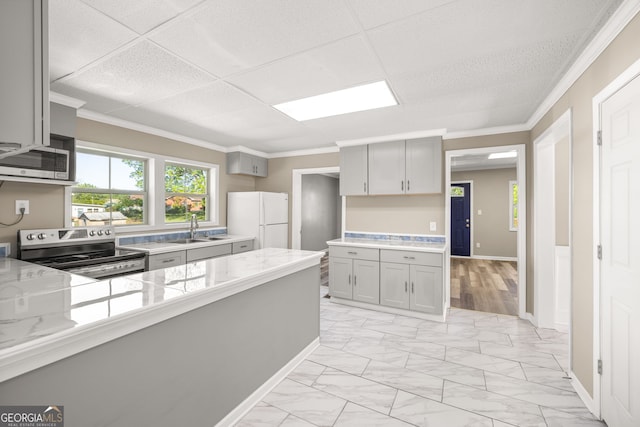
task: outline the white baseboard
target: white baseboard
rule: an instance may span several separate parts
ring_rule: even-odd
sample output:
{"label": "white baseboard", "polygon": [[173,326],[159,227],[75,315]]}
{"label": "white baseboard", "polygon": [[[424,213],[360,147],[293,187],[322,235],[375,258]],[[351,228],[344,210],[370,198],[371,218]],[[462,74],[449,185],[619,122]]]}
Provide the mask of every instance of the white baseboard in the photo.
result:
{"label": "white baseboard", "polygon": [[599,416],[596,414],[595,409],[594,401],[590,394],[586,390],[577,377],[574,372],[570,372],[572,386],[587,408],[595,417],[599,419]]}
{"label": "white baseboard", "polygon": [[319,337],[314,340],[276,373],[235,408],[224,417],[221,421],[216,424],[216,427],[222,427],[233,426],[285,378],[320,345]]}
{"label": "white baseboard", "polygon": [[473,255],[469,258],[474,259],[490,260],[497,261],[513,261],[517,262],[519,258],[515,257],[511,257],[493,256],[489,256]]}
{"label": "white baseboard", "polygon": [[412,317],[438,322],[445,322],[446,318],[447,310],[445,309],[442,315],[430,314],[409,310],[401,309],[379,305],[344,299],[335,297],[331,297],[329,302],[345,305],[377,311],[393,314],[397,314]]}
{"label": "white baseboard", "polygon": [[527,320],[528,320],[536,327],[538,327],[538,325],[537,321],[535,317],[532,313],[528,313],[528,311],[525,315],[524,319]]}

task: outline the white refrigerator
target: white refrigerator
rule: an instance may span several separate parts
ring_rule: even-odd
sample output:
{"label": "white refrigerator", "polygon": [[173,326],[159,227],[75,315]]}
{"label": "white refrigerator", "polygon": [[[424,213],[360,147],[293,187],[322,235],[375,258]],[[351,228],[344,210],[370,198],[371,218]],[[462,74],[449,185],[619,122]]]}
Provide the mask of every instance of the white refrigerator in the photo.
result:
{"label": "white refrigerator", "polygon": [[288,248],[288,193],[282,193],[264,192],[254,191],[252,192],[229,192],[227,203],[227,233],[237,235],[252,236],[256,239],[254,247],[258,249],[265,248]]}

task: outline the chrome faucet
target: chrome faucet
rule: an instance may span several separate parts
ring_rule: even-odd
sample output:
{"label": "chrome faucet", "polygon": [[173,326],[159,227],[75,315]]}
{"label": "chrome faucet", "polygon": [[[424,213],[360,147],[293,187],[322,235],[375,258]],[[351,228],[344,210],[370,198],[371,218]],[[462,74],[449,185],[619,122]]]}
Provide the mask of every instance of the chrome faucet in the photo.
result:
{"label": "chrome faucet", "polygon": [[190,237],[191,239],[195,239],[196,235],[196,231],[199,227],[198,221],[195,213],[191,215],[190,228]]}

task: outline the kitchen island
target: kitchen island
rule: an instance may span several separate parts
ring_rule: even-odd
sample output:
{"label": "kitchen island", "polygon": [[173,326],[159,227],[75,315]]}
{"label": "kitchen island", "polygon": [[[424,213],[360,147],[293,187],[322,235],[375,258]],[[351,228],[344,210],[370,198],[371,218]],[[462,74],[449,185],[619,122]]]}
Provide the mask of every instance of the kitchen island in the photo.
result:
{"label": "kitchen island", "polygon": [[[19,319],[41,319],[53,314],[66,319],[50,334],[36,334],[30,329],[14,342],[5,341],[0,351],[0,393],[3,405],[46,404],[64,405],[68,425],[156,425],[160,426],[229,424],[318,345],[319,331],[319,264],[323,253],[282,249],[263,249],[245,253],[101,281],[65,281],[60,288],[41,291],[21,288],[21,270],[32,265],[14,260],[3,260],[5,273],[0,273],[0,299],[3,310],[20,306],[20,310],[12,310],[14,319],[3,319],[0,330]],[[54,294],[62,303],[51,306],[28,304],[43,295]]]}

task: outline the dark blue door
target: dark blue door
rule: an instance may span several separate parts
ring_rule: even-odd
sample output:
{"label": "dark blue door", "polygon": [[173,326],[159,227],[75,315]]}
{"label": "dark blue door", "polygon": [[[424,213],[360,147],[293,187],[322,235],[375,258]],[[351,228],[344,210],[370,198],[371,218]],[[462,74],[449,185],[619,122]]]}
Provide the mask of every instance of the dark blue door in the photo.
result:
{"label": "dark blue door", "polygon": [[460,184],[451,184],[451,254],[459,256],[470,256],[470,189],[470,183],[462,183]]}

